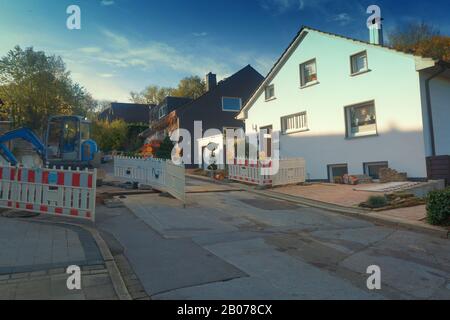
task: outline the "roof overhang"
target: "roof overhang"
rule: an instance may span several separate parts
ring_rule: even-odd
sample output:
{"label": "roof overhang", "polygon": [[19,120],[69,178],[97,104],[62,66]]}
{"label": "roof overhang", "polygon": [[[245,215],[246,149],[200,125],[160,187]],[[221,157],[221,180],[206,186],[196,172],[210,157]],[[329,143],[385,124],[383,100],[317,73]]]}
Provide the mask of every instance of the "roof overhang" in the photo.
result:
{"label": "roof overhang", "polygon": [[248,111],[256,101],[264,90],[270,83],[279,71],[284,65],[293,52],[294,52],[305,37],[308,33],[307,28],[302,28],[295,38],[279,59],[277,61],[274,66],[270,71],[262,83],[247,102],[240,112],[236,117],[236,119],[241,120],[245,120],[248,116]]}
{"label": "roof overhang", "polygon": [[418,67],[416,71],[425,73],[431,75],[435,74],[440,71],[444,68],[445,70],[438,76],[450,79],[450,64],[449,62],[441,61],[433,61],[433,64],[426,65],[422,65],[419,69]]}

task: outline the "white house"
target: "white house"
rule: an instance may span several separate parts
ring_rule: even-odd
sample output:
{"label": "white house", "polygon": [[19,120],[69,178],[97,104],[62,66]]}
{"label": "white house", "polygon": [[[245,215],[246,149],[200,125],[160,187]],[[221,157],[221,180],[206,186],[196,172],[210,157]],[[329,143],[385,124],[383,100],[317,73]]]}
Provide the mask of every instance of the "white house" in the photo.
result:
{"label": "white house", "polygon": [[407,172],[410,178],[427,178],[426,157],[438,155],[450,155],[450,65],[444,62],[402,53],[379,44],[360,41],[304,27],[276,63],[262,84],[242,109],[237,119],[245,120],[246,133],[267,129],[280,132],[280,157],[302,157],[306,159],[308,180],[331,180],[346,173],[355,174],[369,174],[376,177],[380,167],[388,166],[401,172]]}

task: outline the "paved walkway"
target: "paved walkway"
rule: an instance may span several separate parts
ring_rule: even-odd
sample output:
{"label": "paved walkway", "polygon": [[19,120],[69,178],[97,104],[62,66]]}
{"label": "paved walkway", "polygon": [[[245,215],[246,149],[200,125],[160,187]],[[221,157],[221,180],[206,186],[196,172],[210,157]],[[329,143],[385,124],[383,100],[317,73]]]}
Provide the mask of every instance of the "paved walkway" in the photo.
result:
{"label": "paved walkway", "polygon": [[[88,231],[77,226],[49,224],[42,221],[27,219],[17,219],[0,217],[0,300],[13,299],[37,299],[41,300],[60,299],[75,299],[79,300],[88,299],[115,299],[116,295],[102,257],[94,239]],[[66,283],[69,276],[65,272],[70,265],[78,265],[82,271],[82,290],[69,291]]]}
{"label": "paved walkway", "polygon": [[362,202],[366,201],[371,196],[384,195],[384,193],[371,192],[367,191],[354,191],[355,186],[346,185],[325,184],[321,183],[319,184],[315,184],[304,186],[290,186],[278,187],[272,190],[275,192],[302,197],[319,201],[336,204],[341,206],[356,207]]}

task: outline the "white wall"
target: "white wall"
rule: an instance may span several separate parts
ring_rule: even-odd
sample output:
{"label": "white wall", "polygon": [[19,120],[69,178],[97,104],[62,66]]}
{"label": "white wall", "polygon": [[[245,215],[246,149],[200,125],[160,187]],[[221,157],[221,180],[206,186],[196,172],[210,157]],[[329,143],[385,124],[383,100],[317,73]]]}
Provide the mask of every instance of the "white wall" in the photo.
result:
{"label": "white wall", "polygon": [[[290,135],[282,135],[280,141],[281,157],[303,157],[306,161],[308,179],[327,179],[327,164],[347,163],[351,174],[362,174],[364,162],[388,161],[390,167],[406,173],[411,177],[426,177],[425,148],[422,130],[422,117],[419,74],[415,70],[415,62],[412,57],[358,42],[342,39],[316,32],[311,30],[272,82],[275,86],[276,99],[267,103],[263,93],[248,112],[246,123],[246,132],[252,132],[254,124],[259,127],[273,125],[275,131],[280,130],[282,116],[307,111],[308,117],[309,131]],[[376,108],[378,136],[353,139],[346,139],[344,107],[374,99]],[[311,87],[300,89],[299,64],[316,57],[319,84]],[[354,77],[350,77],[350,56],[367,49],[370,72]]]}
{"label": "white wall", "polygon": [[433,119],[434,131],[435,137],[436,155],[450,155],[450,80],[442,77],[439,77],[431,80],[430,85],[431,100]]}

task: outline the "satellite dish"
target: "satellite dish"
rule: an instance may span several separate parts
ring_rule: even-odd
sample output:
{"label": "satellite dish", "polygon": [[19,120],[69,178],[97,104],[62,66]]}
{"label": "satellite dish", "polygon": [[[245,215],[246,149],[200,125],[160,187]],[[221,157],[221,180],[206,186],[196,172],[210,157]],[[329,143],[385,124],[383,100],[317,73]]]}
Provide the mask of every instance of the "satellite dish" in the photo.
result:
{"label": "satellite dish", "polygon": [[208,144],[206,148],[210,151],[212,152],[216,150],[219,146],[219,144],[211,142],[211,143]]}

